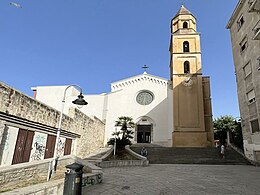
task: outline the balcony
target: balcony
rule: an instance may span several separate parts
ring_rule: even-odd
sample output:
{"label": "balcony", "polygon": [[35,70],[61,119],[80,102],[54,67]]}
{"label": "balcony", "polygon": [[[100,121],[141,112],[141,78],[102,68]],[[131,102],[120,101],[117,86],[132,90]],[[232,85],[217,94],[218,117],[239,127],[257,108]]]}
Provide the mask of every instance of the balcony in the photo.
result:
{"label": "balcony", "polygon": [[253,40],[260,40],[260,19],[255,26],[252,30],[253,30]]}
{"label": "balcony", "polygon": [[248,5],[249,3],[249,12],[260,12],[260,1],[258,0],[249,0]]}

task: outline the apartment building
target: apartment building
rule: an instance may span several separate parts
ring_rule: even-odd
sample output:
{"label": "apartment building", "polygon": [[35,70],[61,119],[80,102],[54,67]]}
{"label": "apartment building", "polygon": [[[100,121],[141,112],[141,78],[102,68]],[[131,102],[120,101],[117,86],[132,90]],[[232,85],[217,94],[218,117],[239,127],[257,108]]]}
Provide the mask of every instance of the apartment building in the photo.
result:
{"label": "apartment building", "polygon": [[247,158],[256,163],[260,163],[260,126],[259,128],[260,120],[260,0],[239,0],[239,1],[227,25],[227,27],[230,31],[232,46],[236,78],[238,99],[242,125],[244,148],[244,152]]}

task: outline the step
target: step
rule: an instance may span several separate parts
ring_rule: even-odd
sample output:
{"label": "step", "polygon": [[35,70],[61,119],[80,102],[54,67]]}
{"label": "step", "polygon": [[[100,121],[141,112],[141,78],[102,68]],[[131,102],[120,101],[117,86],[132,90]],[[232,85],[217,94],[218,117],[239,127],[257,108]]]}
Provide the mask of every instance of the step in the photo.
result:
{"label": "step", "polygon": [[[231,148],[227,148],[226,151],[225,159],[223,159],[220,155],[220,149],[218,148],[187,148],[165,147],[158,147],[154,146],[152,147],[146,147],[148,154],[147,158],[151,164],[249,164],[249,162],[242,156]],[[135,152],[140,154],[142,147],[136,146],[138,145],[134,145],[130,147]]]}

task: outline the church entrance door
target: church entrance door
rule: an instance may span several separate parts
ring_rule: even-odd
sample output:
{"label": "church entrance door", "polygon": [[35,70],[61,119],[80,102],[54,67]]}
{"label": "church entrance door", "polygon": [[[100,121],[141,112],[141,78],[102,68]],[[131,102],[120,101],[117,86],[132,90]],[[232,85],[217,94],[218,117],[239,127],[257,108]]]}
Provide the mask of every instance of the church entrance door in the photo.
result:
{"label": "church entrance door", "polygon": [[151,143],[151,130],[152,126],[150,125],[137,125],[137,143]]}

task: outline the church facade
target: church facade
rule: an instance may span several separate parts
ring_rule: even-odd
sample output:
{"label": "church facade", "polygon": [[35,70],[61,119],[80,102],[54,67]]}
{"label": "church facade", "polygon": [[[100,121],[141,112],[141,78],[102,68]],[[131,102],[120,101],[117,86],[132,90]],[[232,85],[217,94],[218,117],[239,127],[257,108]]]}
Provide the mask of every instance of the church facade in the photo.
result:
{"label": "church facade", "polygon": [[[135,131],[133,143],[151,143],[169,147],[207,147],[213,145],[213,138],[212,115],[210,93],[210,83],[209,77],[202,76],[201,52],[200,47],[200,35],[196,30],[196,18],[183,5],[171,22],[170,61],[170,80],[145,73],[136,76],[117,81],[111,84],[111,91],[107,93],[95,95],[85,95],[85,99],[89,104],[81,109],[82,112],[90,116],[94,116],[105,122],[105,136],[104,145],[112,136],[112,132],[119,130],[115,126],[115,121],[121,116],[127,116],[132,118],[135,123]],[[36,92],[36,99],[41,101],[56,108],[58,104],[47,97],[54,93],[56,94],[55,102],[57,99],[57,91],[60,91],[59,87],[46,86],[33,88]],[[73,99],[73,94],[68,99]]]}
{"label": "church facade", "polygon": [[[117,121],[119,116],[128,116],[132,118],[135,124],[134,143],[152,143],[164,146],[171,146],[172,142],[171,135],[173,130],[172,111],[172,90],[168,80],[145,73],[139,75],[115,82],[111,84],[111,92],[103,95],[103,105],[99,103],[101,111],[103,109],[102,115],[98,116],[106,123],[105,132],[105,142],[111,138],[114,131],[118,131],[117,127],[115,127],[115,121]],[[87,101],[89,101],[90,107],[97,105],[96,103],[97,97],[93,96],[92,97],[86,96]],[[87,106],[85,112],[89,112]],[[86,113],[89,114],[94,114],[92,113]]]}

